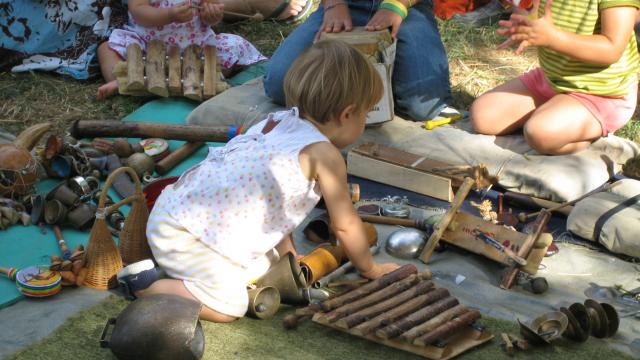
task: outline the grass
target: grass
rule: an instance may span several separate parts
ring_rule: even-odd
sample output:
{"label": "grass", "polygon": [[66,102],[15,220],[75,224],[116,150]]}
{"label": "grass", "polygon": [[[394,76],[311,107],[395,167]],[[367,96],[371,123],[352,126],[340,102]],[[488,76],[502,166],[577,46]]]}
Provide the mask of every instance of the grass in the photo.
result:
{"label": "grass", "polygon": [[[202,322],[205,338],[205,353],[202,359],[304,359],[315,360],[370,359],[425,359],[412,354],[380,345],[313,323],[309,320],[303,321],[296,330],[285,331],[282,326],[282,319],[291,309],[283,306],[273,319],[259,320],[244,318],[230,324],[217,324]],[[110,350],[99,347],[98,340],[107,318],[114,317],[128,304],[123,299],[112,296],[101,303],[70,318],[51,335],[42,341],[12,355],[7,359],[14,360],[40,360],[65,358],[90,360],[107,359],[115,359]],[[603,359],[631,359],[626,355],[618,352],[605,345],[603,341],[592,337],[586,343],[577,343],[563,339],[555,340],[552,346],[535,347],[525,352],[519,351],[513,356],[508,356],[500,347],[500,332],[519,334],[517,322],[483,317],[480,322],[488,328],[495,336],[493,340],[460,356],[459,359],[489,360],[508,359],[562,360]]]}
{"label": "grass", "polygon": [[[49,73],[31,72],[18,74],[0,73],[0,127],[13,133],[18,133],[27,126],[44,121],[54,122],[59,133],[63,133],[70,122],[77,119],[120,119],[150,99],[118,96],[99,102],[95,100],[95,93],[102,80],[100,76],[87,81],[79,81]],[[454,99],[453,106],[462,109],[467,109],[473,100],[482,93],[536,66],[535,50],[526,51],[523,55],[516,55],[510,50],[499,50],[495,47],[502,41],[495,33],[495,27],[481,27],[468,29],[451,22],[440,21],[439,26],[442,38],[448,53],[450,68],[450,77]],[[273,21],[265,21],[260,23],[244,22],[220,26],[215,31],[235,33],[244,36],[266,55],[270,56],[285,37],[296,27],[292,24],[285,24]],[[615,134],[640,143],[640,122],[637,112],[631,121]]]}

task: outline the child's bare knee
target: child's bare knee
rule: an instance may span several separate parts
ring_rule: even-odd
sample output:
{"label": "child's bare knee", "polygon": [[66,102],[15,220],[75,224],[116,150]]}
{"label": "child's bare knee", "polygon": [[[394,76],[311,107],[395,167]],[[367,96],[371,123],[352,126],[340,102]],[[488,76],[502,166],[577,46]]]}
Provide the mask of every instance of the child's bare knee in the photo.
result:
{"label": "child's bare knee", "polygon": [[483,106],[482,96],[472,103],[471,107],[469,112],[470,122],[475,132],[482,134],[491,134],[492,130],[490,125],[490,121],[491,115],[486,112],[486,106]]}
{"label": "child's bare knee", "polygon": [[526,140],[530,147],[536,151],[541,154],[553,154],[557,151],[556,146],[549,141],[548,133],[538,127],[530,126],[525,126],[523,129],[523,134]]}

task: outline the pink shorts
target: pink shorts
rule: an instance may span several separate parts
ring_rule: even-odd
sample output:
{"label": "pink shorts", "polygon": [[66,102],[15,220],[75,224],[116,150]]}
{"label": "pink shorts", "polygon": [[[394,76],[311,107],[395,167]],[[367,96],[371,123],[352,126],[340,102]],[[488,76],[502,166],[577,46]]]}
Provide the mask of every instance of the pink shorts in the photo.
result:
{"label": "pink shorts", "polygon": [[[622,127],[631,119],[636,107],[638,85],[634,84],[629,90],[628,94],[623,97],[610,97],[581,93],[566,93],[577,100],[590,111],[601,124],[603,137],[613,132]],[[537,103],[544,103],[554,96],[558,94],[551,86],[549,82],[546,78],[541,68],[536,68],[518,77],[533,95],[534,99]]]}

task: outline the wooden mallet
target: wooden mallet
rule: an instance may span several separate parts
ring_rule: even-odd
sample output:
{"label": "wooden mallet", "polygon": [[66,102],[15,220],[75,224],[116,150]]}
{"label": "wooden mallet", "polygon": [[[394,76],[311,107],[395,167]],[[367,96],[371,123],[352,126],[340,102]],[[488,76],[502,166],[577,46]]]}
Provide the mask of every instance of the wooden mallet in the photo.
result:
{"label": "wooden mallet", "polygon": [[[619,182],[609,183],[601,187],[595,189],[571,201],[566,202],[550,208],[546,209],[547,211],[551,213],[567,206],[573,205],[578,202],[594,194],[599,192],[608,190],[616,186]],[[528,214],[522,212],[518,214],[518,220],[523,223],[532,218],[537,216],[541,212],[539,211]]]}

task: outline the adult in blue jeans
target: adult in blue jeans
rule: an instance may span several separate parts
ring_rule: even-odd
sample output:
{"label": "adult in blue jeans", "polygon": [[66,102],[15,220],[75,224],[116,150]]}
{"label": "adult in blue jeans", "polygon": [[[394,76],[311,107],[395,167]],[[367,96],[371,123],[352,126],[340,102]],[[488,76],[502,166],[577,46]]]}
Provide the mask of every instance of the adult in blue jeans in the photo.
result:
{"label": "adult in blue jeans", "polygon": [[408,14],[404,20],[400,12],[380,7],[382,0],[323,0],[319,8],[302,24],[290,34],[278,48],[267,65],[264,83],[266,93],[274,102],[284,105],[285,101],[282,85],[286,72],[298,55],[316,40],[321,32],[333,32],[350,31],[355,26],[363,26],[370,31],[391,28],[392,36],[397,39],[396,57],[393,74],[393,90],[397,112],[417,121],[433,118],[450,102],[450,88],[447,56],[432,11],[432,0],[420,1],[398,0],[408,8]]}

